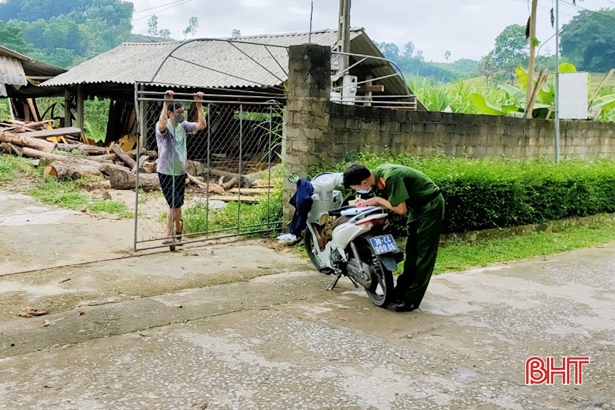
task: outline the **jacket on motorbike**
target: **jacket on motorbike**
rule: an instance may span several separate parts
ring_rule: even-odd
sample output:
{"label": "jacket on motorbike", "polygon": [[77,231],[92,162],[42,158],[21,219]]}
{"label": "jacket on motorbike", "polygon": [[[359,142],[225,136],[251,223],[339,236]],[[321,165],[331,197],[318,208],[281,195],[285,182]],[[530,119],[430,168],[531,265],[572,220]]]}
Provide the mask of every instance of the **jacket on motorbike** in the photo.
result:
{"label": "jacket on motorbike", "polygon": [[314,190],[313,185],[308,181],[304,179],[300,179],[297,183],[297,188],[295,193],[288,203],[295,207],[295,211],[290,225],[289,232],[299,238],[306,227],[307,223],[307,218],[313,202],[312,197]]}

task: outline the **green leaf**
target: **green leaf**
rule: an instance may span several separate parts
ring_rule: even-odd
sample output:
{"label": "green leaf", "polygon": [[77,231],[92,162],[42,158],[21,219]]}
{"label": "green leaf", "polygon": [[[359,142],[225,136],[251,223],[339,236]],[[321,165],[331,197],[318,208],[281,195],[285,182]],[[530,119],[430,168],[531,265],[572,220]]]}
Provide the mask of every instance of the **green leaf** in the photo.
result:
{"label": "green leaf", "polygon": [[611,94],[609,95],[603,96],[598,98],[594,100],[590,107],[591,108],[595,108],[602,107],[609,104],[615,103],[615,94]]}
{"label": "green leaf", "polygon": [[499,88],[506,92],[512,98],[518,103],[524,103],[526,98],[525,91],[508,84],[498,84],[498,88]]}
{"label": "green leaf", "polygon": [[516,74],[521,84],[523,91],[525,92],[527,88],[528,75],[526,70],[525,70],[521,67],[517,67],[515,70],[515,74]]}
{"label": "green leaf", "polygon": [[483,96],[479,94],[473,93],[470,98],[475,107],[479,110],[480,113],[490,115],[505,115],[506,113],[500,109],[494,107],[485,100]]}
{"label": "green leaf", "polygon": [[538,102],[545,105],[552,106],[555,102],[555,98],[554,94],[548,93],[541,91],[540,90],[539,95],[537,101]]}
{"label": "green leaf", "polygon": [[561,63],[559,67],[559,72],[562,73],[576,73],[577,71],[576,67],[573,64],[569,63]]}
{"label": "green leaf", "polygon": [[502,108],[502,110],[506,112],[508,114],[516,112],[520,112],[520,107],[517,105],[503,105]]}

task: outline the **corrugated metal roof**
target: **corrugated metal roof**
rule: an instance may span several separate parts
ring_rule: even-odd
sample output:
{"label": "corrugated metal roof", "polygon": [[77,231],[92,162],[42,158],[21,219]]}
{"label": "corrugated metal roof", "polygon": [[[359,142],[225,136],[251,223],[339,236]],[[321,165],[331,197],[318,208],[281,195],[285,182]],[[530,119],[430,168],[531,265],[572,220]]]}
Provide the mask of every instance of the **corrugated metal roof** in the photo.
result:
{"label": "corrugated metal roof", "polygon": [[[51,77],[66,72],[66,70],[33,60],[27,56],[5,47],[0,46],[0,97],[7,97],[11,92],[11,95],[18,94],[31,96],[35,96],[39,95],[43,96],[62,93],[64,90],[50,88],[43,90],[30,85],[27,77]],[[7,89],[7,85],[13,86]],[[36,85],[36,82],[31,83]]]}
{"label": "corrugated metal roof", "polygon": [[[307,43],[309,39],[314,44],[333,46],[337,40],[337,30],[325,30],[308,33],[274,35],[244,36],[231,39],[239,42],[229,42],[223,39],[198,40],[186,42],[148,43],[125,43],[77,66],[65,73],[40,85],[43,86],[72,86],[80,84],[114,83],[121,84],[132,84],[136,82],[153,83],[157,85],[206,88],[259,87],[278,87],[287,80],[288,55],[287,46]],[[364,34],[362,29],[352,29],[351,40]],[[158,72],[159,67],[172,51],[174,58],[169,58]]]}
{"label": "corrugated metal roof", "polygon": [[11,85],[17,87],[25,86],[28,84],[24,70],[21,61],[13,57],[9,57],[0,55],[0,97],[4,97],[8,96],[7,92],[6,85]]}
{"label": "corrugated metal roof", "polygon": [[14,58],[20,60],[27,61],[25,60],[30,60],[30,58],[20,53],[5,47],[1,46],[0,47],[0,56],[2,56]]}
{"label": "corrugated metal roof", "polygon": [[0,82],[5,84],[16,85],[27,85],[26,75],[23,68],[22,63],[20,60],[10,57],[0,56]]}
{"label": "corrugated metal roof", "polygon": [[0,46],[0,58],[2,57],[21,62],[25,76],[54,76],[65,72],[68,70],[38,61],[34,60],[27,56],[2,46]]}

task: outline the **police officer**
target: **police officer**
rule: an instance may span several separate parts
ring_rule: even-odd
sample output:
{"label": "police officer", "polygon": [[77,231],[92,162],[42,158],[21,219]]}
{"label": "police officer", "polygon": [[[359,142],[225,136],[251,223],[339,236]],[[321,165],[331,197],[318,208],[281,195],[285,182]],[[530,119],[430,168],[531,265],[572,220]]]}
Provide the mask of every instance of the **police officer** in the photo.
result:
{"label": "police officer", "polygon": [[409,229],[403,273],[398,278],[394,293],[397,312],[408,312],[418,308],[426,291],[435,265],[444,216],[444,199],[438,186],[428,177],[419,171],[409,167],[392,164],[384,164],[371,171],[362,164],[353,164],[344,173],[344,186],[362,194],[373,192],[378,196],[365,200],[357,199],[357,207],[380,206],[399,215],[409,215]]}

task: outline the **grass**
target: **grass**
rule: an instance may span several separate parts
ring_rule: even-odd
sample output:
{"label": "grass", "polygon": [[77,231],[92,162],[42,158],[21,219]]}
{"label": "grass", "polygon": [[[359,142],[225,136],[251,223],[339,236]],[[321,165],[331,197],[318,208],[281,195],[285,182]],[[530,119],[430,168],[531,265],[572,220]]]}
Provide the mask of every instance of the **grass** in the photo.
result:
{"label": "grass", "polygon": [[488,85],[483,79],[483,82],[472,80],[459,81],[451,83],[442,83],[432,78],[427,78],[411,77],[408,82],[410,87],[417,96],[420,101],[431,111],[442,111],[449,107],[455,113],[477,114],[479,113],[470,98],[473,93],[481,94],[490,102],[504,103],[507,98],[505,92],[499,89],[493,84]]}
{"label": "grass", "polygon": [[[282,191],[280,186],[271,190],[269,201],[265,200],[254,203],[248,203],[228,202],[224,208],[220,210],[211,209],[207,213],[207,204],[199,204],[185,208],[181,214],[184,221],[184,232],[188,234],[195,233],[202,233],[225,232],[229,234],[240,233],[248,233],[258,230],[266,230],[280,224],[282,217]],[[164,211],[158,218],[161,223],[165,223],[167,215]]]}
{"label": "grass", "polygon": [[7,98],[0,98],[0,122],[4,122],[9,120],[10,118],[10,112]]}
{"label": "grass", "polygon": [[87,194],[82,191],[82,185],[90,180],[72,181],[60,181],[54,178],[49,178],[46,180],[40,180],[28,189],[27,194],[45,204],[54,205],[73,210],[86,210],[91,213],[107,213],[116,215],[122,218],[131,218],[135,214],[122,202],[110,201],[99,199],[93,199]]}
{"label": "grass", "polygon": [[459,271],[496,264],[532,258],[539,256],[546,256],[578,249],[601,245],[615,241],[615,222],[609,221],[589,226],[576,226],[564,228],[559,232],[541,232],[501,239],[488,239],[471,244],[463,243],[449,245],[440,248],[434,273],[438,274],[446,272]]}
{"label": "grass", "polygon": [[122,218],[132,218],[134,213],[122,202],[94,199],[83,190],[83,185],[98,179],[84,179],[77,181],[60,181],[53,177],[43,180],[42,176],[32,166],[28,159],[10,155],[0,154],[0,182],[7,183],[20,178],[27,178],[32,182],[26,193],[45,204],[54,205],[73,210],[85,210],[92,213],[107,213],[116,215]]}
{"label": "grass", "polygon": [[[439,274],[485,267],[498,264],[507,263],[566,252],[578,249],[593,247],[615,242],[615,220],[604,220],[598,223],[588,226],[569,226],[558,232],[539,232],[500,239],[487,239],[471,243],[461,242],[440,247],[434,273]],[[302,242],[294,248],[298,255],[307,260],[308,256]],[[404,264],[400,264],[395,274],[401,274]],[[403,241],[397,241],[403,251],[404,249]]]}
{"label": "grass", "polygon": [[29,160],[25,158],[1,154],[0,157],[0,182],[9,182],[20,177],[37,175]]}

